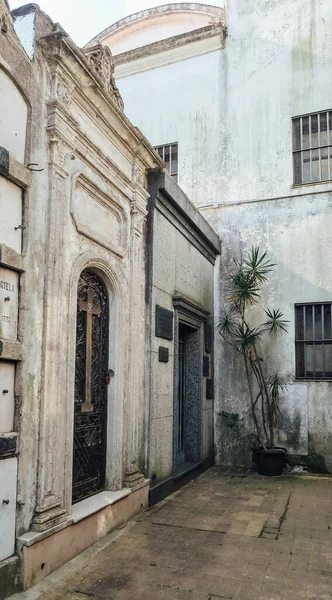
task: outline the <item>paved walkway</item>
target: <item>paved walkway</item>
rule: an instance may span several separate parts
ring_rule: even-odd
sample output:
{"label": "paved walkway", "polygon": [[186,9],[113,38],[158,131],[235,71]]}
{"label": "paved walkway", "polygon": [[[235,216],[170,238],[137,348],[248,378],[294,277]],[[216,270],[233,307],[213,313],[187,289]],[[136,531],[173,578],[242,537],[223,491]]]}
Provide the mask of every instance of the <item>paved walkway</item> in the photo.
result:
{"label": "paved walkway", "polygon": [[98,552],[82,559],[80,568],[56,583],[58,575],[51,575],[42,588],[47,591],[36,594],[36,589],[19,596],[49,600],[221,600],[332,600],[332,506],[331,502],[332,478],[310,476],[271,478],[264,478],[246,471],[238,472],[229,469],[213,468],[140,517]]}

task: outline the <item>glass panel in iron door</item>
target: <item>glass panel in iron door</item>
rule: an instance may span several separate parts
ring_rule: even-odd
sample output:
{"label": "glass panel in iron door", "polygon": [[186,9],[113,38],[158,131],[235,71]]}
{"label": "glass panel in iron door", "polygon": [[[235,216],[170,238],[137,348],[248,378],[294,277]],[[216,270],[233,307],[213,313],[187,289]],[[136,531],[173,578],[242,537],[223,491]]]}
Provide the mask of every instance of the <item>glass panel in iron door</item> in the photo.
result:
{"label": "glass panel in iron door", "polygon": [[78,287],[76,350],[75,381],[74,424],[73,473],[73,492],[72,497],[73,503],[97,493],[103,489],[105,484],[106,440],[107,405],[107,385],[106,380],[108,369],[108,296],[106,288],[103,282],[96,274],[85,271],[81,275]]}

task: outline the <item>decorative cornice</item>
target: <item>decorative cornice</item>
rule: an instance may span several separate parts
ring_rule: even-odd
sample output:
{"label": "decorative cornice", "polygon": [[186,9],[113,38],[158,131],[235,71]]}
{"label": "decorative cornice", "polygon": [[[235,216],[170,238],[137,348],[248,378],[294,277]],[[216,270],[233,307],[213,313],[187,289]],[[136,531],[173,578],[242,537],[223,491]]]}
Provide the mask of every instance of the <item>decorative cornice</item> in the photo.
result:
{"label": "decorative cornice", "polygon": [[205,34],[200,36],[196,39],[183,43],[180,39],[178,45],[169,45],[169,39],[155,44],[151,44],[155,49],[146,46],[142,48],[142,55],[138,58],[135,50],[127,52],[117,56],[125,60],[115,64],[115,73],[117,81],[120,79],[151,70],[207,54],[212,52],[221,51],[225,45],[223,36],[217,27]]}
{"label": "decorative cornice", "polygon": [[109,94],[113,95],[117,103],[122,111],[124,108],[124,104],[114,78],[114,60],[110,48],[98,42],[97,44],[84,50],[85,55],[91,68],[97,73],[101,80],[104,88]]}
{"label": "decorative cornice", "polygon": [[71,53],[97,80],[100,86],[111,98],[119,109],[123,112],[124,105],[119,91],[115,83],[114,76],[114,67],[113,58],[110,49],[103,46],[99,43],[85,51],[81,51],[72,41],[64,30],[60,26],[56,25],[54,31],[45,37],[39,38],[38,42],[43,49],[49,62],[56,63],[62,59],[66,54]]}
{"label": "decorative cornice", "polygon": [[178,48],[216,36],[220,37],[220,48],[225,48],[226,32],[226,27],[221,23],[216,23],[198,29],[180,34],[139,47],[119,54],[114,57],[115,66],[141,59],[153,55],[161,53]]}
{"label": "decorative cornice", "polygon": [[193,315],[197,318],[204,321],[208,319],[211,313],[208,311],[200,304],[191,299],[186,297],[182,294],[175,292],[173,296],[173,306],[178,310],[184,312],[189,315]]}
{"label": "decorative cornice", "polygon": [[[108,49],[98,45],[97,50],[90,49],[86,54],[78,48],[66,33],[58,25],[51,34],[39,38],[37,42],[43,51],[57,86],[58,79],[62,80],[60,86],[53,89],[52,100],[60,106],[69,116],[71,112],[70,102],[81,100],[81,105],[91,108],[98,106],[98,111],[100,119],[105,121],[105,129],[112,129],[115,136],[133,152],[137,155],[145,168],[161,166],[162,162],[147,139],[130,121],[122,110],[123,106],[121,97],[114,82],[113,73],[114,69],[113,60]],[[114,125],[114,118],[116,114],[118,121],[115,129]]]}

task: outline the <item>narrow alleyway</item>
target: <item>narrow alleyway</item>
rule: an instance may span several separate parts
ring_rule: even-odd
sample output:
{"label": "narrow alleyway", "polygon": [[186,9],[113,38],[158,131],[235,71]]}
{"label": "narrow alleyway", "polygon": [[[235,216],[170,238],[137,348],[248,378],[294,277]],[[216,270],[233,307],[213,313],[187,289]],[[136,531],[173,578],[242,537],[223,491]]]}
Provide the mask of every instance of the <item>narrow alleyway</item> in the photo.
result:
{"label": "narrow alleyway", "polygon": [[86,559],[76,571],[66,575],[60,580],[54,575],[39,588],[14,597],[45,600],[132,600],[301,600],[330,600],[332,596],[332,556],[331,552],[332,526],[332,478],[311,476],[296,477],[288,476],[274,479],[264,478],[250,472],[213,468],[165,501],[137,518],[135,523],[125,529],[101,550]]}

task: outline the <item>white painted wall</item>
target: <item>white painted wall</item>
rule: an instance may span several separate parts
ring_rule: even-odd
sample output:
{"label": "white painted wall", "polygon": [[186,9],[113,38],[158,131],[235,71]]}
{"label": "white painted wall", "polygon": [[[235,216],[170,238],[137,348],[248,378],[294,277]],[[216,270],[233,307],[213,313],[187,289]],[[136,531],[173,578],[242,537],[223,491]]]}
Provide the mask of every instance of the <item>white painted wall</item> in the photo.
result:
{"label": "white painted wall", "polygon": [[222,64],[222,51],[216,51],[140,73],[130,77],[116,80],[124,100],[127,115],[143,132],[152,144],[156,146],[178,141],[179,151],[179,168],[178,183],[196,205],[214,203],[220,201],[220,192],[219,181],[223,157],[218,151],[220,144],[220,132],[222,125],[222,116],[220,111],[222,87],[217,74],[221,72]]}
{"label": "white painted wall", "polygon": [[292,116],[331,108],[332,83],[326,75],[330,68],[332,49],[332,6],[329,0],[312,1],[308,0],[256,1],[228,0],[228,37],[222,63],[223,90],[221,143],[220,148],[224,158],[221,175],[220,201],[258,199],[292,194],[292,141],[291,120]]}
{"label": "white painted wall", "polygon": [[[297,302],[332,301],[330,224],[332,183],[324,183],[294,188],[292,168],[292,116],[331,108],[332,80],[329,76],[332,51],[332,5],[330,0],[227,0],[228,35],[225,49],[120,79],[118,83],[128,114],[154,144],[179,141],[179,183],[196,205],[229,204],[226,209],[210,208],[202,213],[213,225],[223,242],[222,268],[226,268],[232,254],[238,254],[240,249],[259,243],[271,252],[279,268],[265,299],[283,308],[290,321],[290,335],[273,350],[289,374],[294,377],[294,350],[293,303]],[[332,447],[331,382],[299,383],[293,386],[287,409],[293,419],[299,410],[301,421],[296,451],[300,453],[315,452],[321,455],[332,471]],[[216,411],[224,408],[245,413],[243,397],[246,392],[242,371],[237,363],[224,356],[221,344],[217,345],[217,388]],[[217,458],[219,462],[242,460],[216,419]],[[226,297],[222,284],[224,274],[222,270],[216,295],[221,304]]]}

